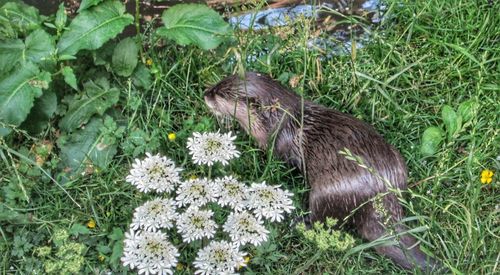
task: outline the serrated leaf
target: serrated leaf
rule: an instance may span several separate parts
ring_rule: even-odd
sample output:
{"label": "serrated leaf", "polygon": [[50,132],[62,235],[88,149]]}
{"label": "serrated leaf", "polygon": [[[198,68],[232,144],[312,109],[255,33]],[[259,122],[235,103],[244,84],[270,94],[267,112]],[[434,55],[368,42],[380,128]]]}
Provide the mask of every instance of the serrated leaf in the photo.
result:
{"label": "serrated leaf", "polygon": [[62,73],[64,77],[64,81],[70,86],[74,89],[78,91],[78,89],[77,80],[73,70],[71,67],[70,67],[67,66],[62,69]]}
{"label": "serrated leaf", "polygon": [[449,105],[444,105],[442,109],[442,118],[445,125],[446,130],[448,134],[448,139],[449,137],[450,141],[454,134],[458,131],[461,126],[461,122],[456,113]]}
{"label": "serrated leaf", "polygon": [[459,116],[461,116],[464,123],[469,121],[472,118],[475,107],[476,106],[475,101],[471,100],[468,100],[461,103],[458,108],[458,112]]}
{"label": "serrated leaf", "polygon": [[426,156],[431,156],[435,154],[443,138],[444,133],[443,132],[440,128],[433,126],[435,127],[430,127],[425,130],[422,137],[422,141],[420,150],[423,155]]}
{"label": "serrated leaf", "polygon": [[69,168],[69,173],[72,175],[79,173],[88,165],[96,166],[104,170],[108,165],[117,151],[117,146],[114,144],[105,144],[99,129],[104,126],[101,118],[94,118],[83,128],[78,130],[67,136],[65,135],[60,137],[57,142],[60,149],[60,155],[64,169]]}
{"label": "serrated leaf", "polygon": [[8,29],[10,28],[21,33],[26,34],[33,30],[40,28],[41,21],[42,21],[38,10],[34,7],[27,5],[23,3],[10,2],[3,5],[0,9],[0,26]]}
{"label": "serrated leaf", "polygon": [[19,63],[20,60],[22,60],[23,51],[25,46],[22,40],[18,39],[11,39],[7,40],[0,41],[0,76],[8,72],[13,69],[15,65]]}
{"label": "serrated leaf", "polygon": [[56,13],[55,23],[55,27],[60,31],[65,27],[67,20],[67,15],[65,10],[64,3],[61,3],[58,8],[58,10]]}
{"label": "serrated leaf", "polygon": [[79,99],[74,99],[71,103],[65,116],[61,120],[59,124],[60,128],[64,131],[72,131],[89,120],[94,114],[98,114],[102,115],[107,109],[117,103],[119,98],[119,90],[116,88],[110,88],[107,79],[101,78],[94,82],[90,81],[84,84],[84,90],[81,94]]}
{"label": "serrated leaf", "polygon": [[104,0],[82,0],[79,7],[78,12],[80,12],[98,4]]}
{"label": "serrated leaf", "polygon": [[118,43],[115,48],[113,53],[112,60],[112,65],[113,71],[117,74],[121,76],[127,77],[131,75],[136,67],[138,62],[138,48],[136,43],[133,38],[126,38]]}
{"label": "serrated leaf", "polygon": [[118,1],[107,1],[88,10],[83,11],[73,19],[68,28],[62,35],[57,45],[60,55],[75,55],[79,50],[86,49],[92,50],[97,49],[106,42],[120,33],[125,27],[133,22],[133,18],[130,14],[125,14],[125,7]]}
{"label": "serrated leaf", "polygon": [[34,63],[40,63],[41,61],[48,60],[53,52],[55,51],[55,44],[52,37],[47,33],[41,29],[32,32],[26,39],[25,44],[25,54],[24,52],[25,59]]}
{"label": "serrated leaf", "polygon": [[26,63],[0,81],[0,122],[7,124],[18,126],[25,120],[30,111],[33,106],[34,99],[42,95],[42,89],[46,89],[51,81],[49,72],[40,72],[38,68],[31,63]]}
{"label": "serrated leaf", "polygon": [[85,226],[81,224],[73,224],[73,225],[70,229],[68,233],[71,235],[78,237],[78,235],[84,235],[89,234],[91,233],[89,229]]}
{"label": "serrated leaf", "polygon": [[21,128],[25,129],[31,134],[38,134],[47,126],[50,119],[55,112],[57,108],[57,96],[53,91],[49,90],[44,92],[43,91],[43,95],[35,100],[34,105],[25,121],[21,124]]}
{"label": "serrated leaf", "polygon": [[132,80],[134,85],[138,87],[148,88],[152,83],[150,70],[145,66],[143,64],[139,64],[135,70],[132,76]]}
{"label": "serrated leaf", "polygon": [[163,12],[162,19],[164,27],[158,29],[157,33],[162,36],[175,41],[181,45],[185,45],[194,44],[203,49],[207,50],[216,48],[219,44],[231,34],[232,30],[228,23],[225,22],[219,14],[205,5],[199,4],[179,4],[168,9]]}

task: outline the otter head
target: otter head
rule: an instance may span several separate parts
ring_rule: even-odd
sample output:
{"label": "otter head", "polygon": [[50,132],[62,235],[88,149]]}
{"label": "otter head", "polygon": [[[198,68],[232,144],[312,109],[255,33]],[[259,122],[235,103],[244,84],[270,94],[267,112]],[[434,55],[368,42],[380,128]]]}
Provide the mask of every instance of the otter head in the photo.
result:
{"label": "otter head", "polygon": [[229,116],[235,118],[239,123],[250,135],[254,136],[261,147],[266,147],[269,138],[282,124],[290,113],[297,108],[297,104],[300,104],[300,98],[295,94],[289,91],[279,83],[264,75],[248,72],[243,78],[237,75],[234,75],[226,78],[205,92],[204,98],[207,105],[213,113],[219,116]]}

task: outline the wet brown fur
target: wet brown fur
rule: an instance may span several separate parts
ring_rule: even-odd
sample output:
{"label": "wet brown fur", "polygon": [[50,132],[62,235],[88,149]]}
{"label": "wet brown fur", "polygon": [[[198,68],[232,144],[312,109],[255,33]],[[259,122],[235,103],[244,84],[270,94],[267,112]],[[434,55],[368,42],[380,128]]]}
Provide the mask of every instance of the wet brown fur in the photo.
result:
{"label": "wet brown fur", "polygon": [[[323,220],[327,217],[334,217],[341,221],[349,216],[348,220],[365,239],[372,241],[388,233],[382,215],[374,209],[374,205],[370,200],[380,193],[389,193],[382,197],[382,204],[390,215],[390,223],[395,224],[396,231],[400,233],[408,230],[402,225],[396,223],[404,217],[403,210],[395,194],[389,191],[383,180],[338,153],[345,148],[360,157],[382,177],[388,180],[396,188],[404,191],[407,187],[407,170],[404,160],[396,149],[387,143],[379,133],[370,125],[349,115],[322,106],[306,100],[302,101],[300,97],[266,75],[248,72],[244,78],[234,75],[226,78],[205,93],[205,100],[210,109],[217,114],[233,116],[248,133],[254,136],[261,148],[267,148],[270,142],[274,142],[274,154],[302,171],[311,187],[309,197],[310,221]],[[399,239],[399,245],[375,247],[378,252],[387,256],[402,267],[410,269],[416,266],[429,271],[434,265],[433,261],[423,254],[413,237],[404,234]]]}

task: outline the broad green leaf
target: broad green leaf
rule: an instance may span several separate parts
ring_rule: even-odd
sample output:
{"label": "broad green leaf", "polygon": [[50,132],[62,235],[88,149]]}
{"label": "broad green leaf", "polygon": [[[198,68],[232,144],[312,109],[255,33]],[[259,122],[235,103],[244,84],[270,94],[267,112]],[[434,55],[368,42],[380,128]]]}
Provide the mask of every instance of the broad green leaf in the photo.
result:
{"label": "broad green leaf", "polygon": [[109,83],[106,79],[102,78],[95,81],[97,82],[90,81],[84,84],[84,90],[80,95],[78,99],[75,98],[71,103],[67,112],[61,120],[59,124],[60,128],[64,131],[72,131],[88,121],[94,114],[98,114],[102,115],[107,109],[117,103],[119,98],[119,90],[116,88],[110,88]]}
{"label": "broad green leaf", "polygon": [[70,229],[68,233],[71,235],[78,237],[78,235],[86,235],[91,233],[89,229],[84,225],[76,223],[75,223]]}
{"label": "broad green leaf", "polygon": [[55,44],[52,37],[47,33],[41,29],[33,32],[26,38],[25,45],[25,51],[24,56],[25,59],[34,63],[39,63],[45,60],[49,60],[51,55],[55,52]]}
{"label": "broad green leaf", "polygon": [[68,66],[67,66],[62,69],[62,73],[64,77],[64,81],[75,90],[78,90],[77,80],[72,68]]}
{"label": "broad green leaf", "polygon": [[24,44],[22,40],[16,39],[11,39],[0,41],[0,74],[6,73],[23,61],[30,61],[34,63],[40,63],[46,60],[50,60],[50,56],[55,50],[54,42],[51,36],[41,29],[33,31],[26,39]]}
{"label": "broad green leaf", "polygon": [[135,70],[132,76],[132,80],[134,85],[138,87],[148,88],[152,83],[150,70],[145,66],[143,64],[139,64]]}
{"label": "broad green leaf", "polygon": [[56,11],[55,27],[56,27],[58,31],[60,31],[65,27],[67,20],[67,15],[65,10],[64,3],[61,3],[59,6],[57,13]]}
{"label": "broad green leaf", "polygon": [[133,22],[133,18],[130,14],[125,14],[125,6],[118,1],[107,1],[88,10],[83,11],[73,19],[68,28],[62,35],[57,45],[58,51],[60,55],[75,55],[79,50],[86,49],[92,50],[97,49],[109,40],[121,32],[125,27]]}
{"label": "broad green leaf", "polygon": [[64,135],[59,138],[57,142],[60,149],[60,156],[65,169],[68,168],[71,175],[77,174],[90,165],[96,166],[104,170],[108,165],[117,151],[117,146],[114,144],[105,144],[99,129],[104,126],[101,118],[94,118],[83,128],[76,131],[69,135]]}
{"label": "broad green leaf", "polygon": [[434,126],[426,129],[423,134],[422,139],[421,147],[420,149],[421,153],[425,156],[431,156],[435,154],[441,142],[442,142],[444,133],[443,132],[440,128]]}
{"label": "broad green leaf", "polygon": [[25,46],[22,40],[18,39],[0,40],[0,75],[3,75],[8,72],[22,59],[23,53]]}
{"label": "broad green leaf", "polygon": [[78,12],[82,12],[82,11],[87,9],[98,4],[104,0],[82,0],[79,7]]}
{"label": "broad green leaf", "polygon": [[444,105],[442,109],[442,118],[445,125],[446,130],[448,134],[448,137],[451,141],[451,139],[456,132],[460,129],[461,125],[461,121],[454,110],[448,105]]}
{"label": "broad green leaf", "polygon": [[133,38],[126,38],[118,43],[115,48],[113,53],[112,60],[112,65],[113,71],[117,74],[121,76],[127,77],[131,75],[137,65],[138,61],[138,48],[136,43]]}
{"label": "broad green leaf", "polygon": [[43,92],[43,95],[35,100],[34,105],[25,121],[22,123],[21,128],[26,129],[29,133],[34,134],[38,134],[47,126],[50,119],[55,112],[57,108],[57,97],[54,91],[49,90]]}
{"label": "broad green leaf", "polygon": [[0,28],[6,28],[10,29],[26,34],[33,30],[40,28],[41,22],[42,21],[38,10],[34,7],[21,3],[10,2],[3,5],[0,9]]}
{"label": "broad green leaf", "polygon": [[30,63],[27,63],[10,73],[11,74],[0,80],[0,122],[7,124],[18,126],[25,120],[33,105],[34,99],[42,95],[42,89],[46,89],[51,81],[49,72],[40,72],[36,66]]}
{"label": "broad green leaf", "polygon": [[114,41],[110,41],[105,44],[97,51],[93,51],[92,54],[95,66],[96,65],[105,65],[107,69],[108,68],[110,67],[111,62],[113,53],[117,43]]}
{"label": "broad green leaf", "polygon": [[464,123],[469,121],[472,117],[474,113],[474,110],[476,106],[476,104],[474,100],[468,100],[461,103],[458,108],[458,112],[459,116],[461,116]]}
{"label": "broad green leaf", "polygon": [[124,237],[124,234],[121,228],[117,227],[113,227],[112,231],[108,236],[109,239],[116,241],[122,241]]}
{"label": "broad green leaf", "polygon": [[199,4],[179,4],[167,9],[163,12],[162,19],[164,26],[158,29],[157,33],[162,36],[175,41],[181,45],[185,45],[194,44],[203,49],[207,50],[216,48],[219,44],[231,34],[232,30],[228,23],[226,23],[218,13],[205,5]]}

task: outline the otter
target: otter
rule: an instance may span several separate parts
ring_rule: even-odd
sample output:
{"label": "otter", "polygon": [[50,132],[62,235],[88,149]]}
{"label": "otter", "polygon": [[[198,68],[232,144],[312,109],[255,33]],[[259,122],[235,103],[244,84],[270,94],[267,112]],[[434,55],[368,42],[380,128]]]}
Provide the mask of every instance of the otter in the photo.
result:
{"label": "otter", "polygon": [[[389,236],[391,230],[400,237],[394,238],[395,245],[375,247],[377,252],[386,256],[402,267],[408,269],[418,268],[425,271],[436,270],[437,262],[422,252],[415,238],[404,233],[408,229],[399,222],[404,216],[403,209],[398,200],[397,190],[407,190],[407,169],[404,159],[396,149],[385,141],[383,137],[370,125],[352,116],[303,99],[267,75],[247,71],[244,76],[232,75],[205,91],[204,98],[208,107],[215,115],[234,117],[246,132],[254,137],[261,148],[265,149],[272,145],[273,154],[302,172],[311,189],[309,195],[309,222],[324,221],[327,216],[350,223],[363,238],[372,241],[384,236]],[[361,158],[368,169],[361,167],[338,151],[349,149],[352,154]],[[381,215],[380,206],[386,211],[388,215]],[[379,197],[378,204],[374,200]]]}

